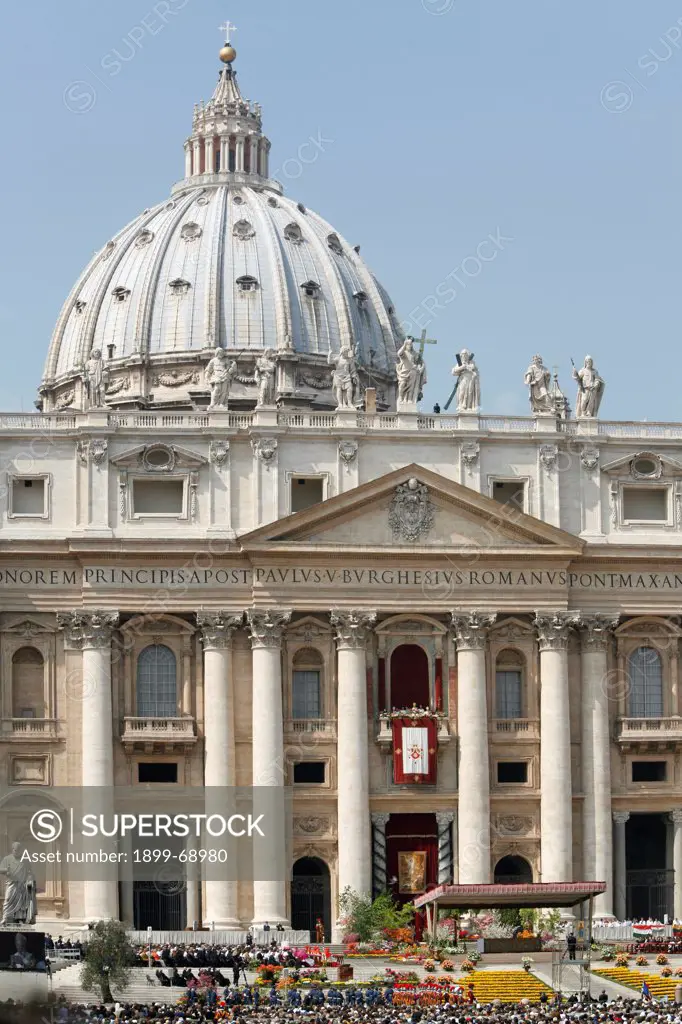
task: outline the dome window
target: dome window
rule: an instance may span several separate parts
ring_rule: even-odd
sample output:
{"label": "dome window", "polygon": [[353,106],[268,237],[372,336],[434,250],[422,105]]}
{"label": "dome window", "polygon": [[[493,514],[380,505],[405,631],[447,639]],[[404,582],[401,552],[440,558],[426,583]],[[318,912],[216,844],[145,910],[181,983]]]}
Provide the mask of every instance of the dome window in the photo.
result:
{"label": "dome window", "polygon": [[294,244],[301,244],[303,241],[303,236],[299,225],[294,222],[290,222],[284,229],[284,238]]}
{"label": "dome window", "polygon": [[165,209],[167,210],[171,210],[175,208],[175,201],[171,200],[166,204]]}
{"label": "dome window", "polygon": [[297,203],[297,208],[300,213],[304,214],[307,212],[305,206],[301,203]]}
{"label": "dome window", "polygon": [[181,228],[181,237],[184,241],[189,242],[196,240],[202,235],[202,229],[196,222],[188,222]]}
{"label": "dome window", "polygon": [[334,233],[327,236],[327,245],[331,251],[338,255],[343,255],[343,249],[339,237]]}
{"label": "dome window", "polygon": [[240,194],[236,194],[233,198],[233,202],[238,205],[243,204],[244,200],[242,196]]}
{"label": "dome window", "polygon": [[84,311],[86,306],[86,302],[78,298],[75,302],[74,306],[76,314],[82,314]]}
{"label": "dome window", "polygon": [[183,279],[177,278],[169,282],[169,287],[174,295],[181,297],[187,294],[191,287],[190,282]]}
{"label": "dome window", "polygon": [[360,290],[352,294],[358,304],[359,308],[363,308],[365,304],[368,300],[368,294],[364,291]]}
{"label": "dome window", "polygon": [[105,260],[109,258],[113,252],[117,244],[113,241],[109,241],[106,245],[102,253],[102,259]]}
{"label": "dome window", "polygon": [[205,195],[200,195],[196,201],[196,205],[201,206],[207,206],[210,200],[209,196]]}
{"label": "dome window", "polygon": [[271,207],[276,208],[278,207],[278,203],[276,198],[274,197],[269,197],[268,200],[268,205]]}
{"label": "dome window", "polygon": [[135,240],[136,247],[141,248],[151,243],[154,237],[153,233],[149,229],[145,229],[140,231]]}
{"label": "dome window", "polygon": [[301,285],[301,286],[307,298],[315,299],[319,298],[321,290],[320,286],[317,282],[310,280]]}
{"label": "dome window", "polygon": [[112,294],[116,302],[125,302],[131,293],[129,289],[122,286],[118,286],[113,289]]}
{"label": "dome window", "polygon": [[233,229],[233,235],[240,240],[245,241],[255,237],[255,232],[251,223],[248,220],[242,219],[236,222]]}
{"label": "dome window", "polygon": [[256,291],[259,285],[257,279],[248,275],[244,275],[237,279],[236,283],[240,291],[244,293]]}

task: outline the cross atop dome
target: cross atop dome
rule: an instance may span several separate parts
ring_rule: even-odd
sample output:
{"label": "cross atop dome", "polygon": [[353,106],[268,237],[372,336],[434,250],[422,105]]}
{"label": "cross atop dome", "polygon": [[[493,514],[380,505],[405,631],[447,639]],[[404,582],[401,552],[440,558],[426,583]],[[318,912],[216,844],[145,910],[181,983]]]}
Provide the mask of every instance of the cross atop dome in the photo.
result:
{"label": "cross atop dome", "polygon": [[224,24],[219,27],[219,31],[226,33],[225,41],[225,45],[228,46],[231,44],[231,33],[236,32],[238,28],[228,20]]}

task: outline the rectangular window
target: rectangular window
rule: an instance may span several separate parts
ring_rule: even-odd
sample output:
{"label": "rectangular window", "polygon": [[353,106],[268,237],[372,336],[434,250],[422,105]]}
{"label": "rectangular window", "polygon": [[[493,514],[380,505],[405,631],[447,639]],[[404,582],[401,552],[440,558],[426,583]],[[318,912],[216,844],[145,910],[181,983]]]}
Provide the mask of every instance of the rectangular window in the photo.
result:
{"label": "rectangular window", "polygon": [[291,512],[293,513],[301,511],[323,501],[323,480],[320,478],[308,478],[294,477],[291,481]]}
{"label": "rectangular window", "polygon": [[11,516],[45,517],[47,512],[46,503],[47,490],[45,477],[38,478],[16,478],[12,480],[11,511]]}
{"label": "rectangular window", "polygon": [[667,773],[667,763],[664,761],[633,761],[631,766],[632,768],[632,782],[665,782]]}
{"label": "rectangular window", "polygon": [[317,719],[321,718],[320,697],[320,671],[294,670],[292,681],[292,719]]}
{"label": "rectangular window", "polygon": [[326,763],[323,761],[308,761],[294,763],[293,768],[293,780],[294,784],[310,785],[311,784],[324,784],[326,775]]}
{"label": "rectangular window", "polygon": [[513,510],[524,512],[526,503],[525,498],[526,485],[524,481],[518,480],[495,480],[492,484],[492,495],[493,499]]}
{"label": "rectangular window", "polygon": [[178,779],[178,763],[160,762],[156,763],[152,762],[140,762],[138,765],[138,781],[141,783],[177,783]]}
{"label": "rectangular window", "polygon": [[497,762],[497,780],[498,784],[526,784],[528,780],[528,763],[524,761]]}
{"label": "rectangular window", "polygon": [[627,522],[667,522],[669,517],[669,492],[667,487],[637,487],[625,486],[622,493],[622,519]]}
{"label": "rectangular window", "polygon": [[496,718],[501,719],[518,719],[522,718],[521,699],[521,673],[517,670],[497,670],[496,675]]}
{"label": "rectangular window", "polygon": [[184,479],[135,479],[133,483],[133,514],[145,516],[181,516],[184,511]]}

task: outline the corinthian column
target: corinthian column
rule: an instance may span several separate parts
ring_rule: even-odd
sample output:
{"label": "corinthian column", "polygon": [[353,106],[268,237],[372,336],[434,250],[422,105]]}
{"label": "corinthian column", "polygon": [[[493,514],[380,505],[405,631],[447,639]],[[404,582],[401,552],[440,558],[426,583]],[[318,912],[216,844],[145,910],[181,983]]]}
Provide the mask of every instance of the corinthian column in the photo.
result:
{"label": "corinthian column", "polygon": [[583,877],[587,880],[606,881],[608,889],[595,898],[595,915],[599,917],[613,916],[613,866],[611,788],[610,741],[607,677],[608,667],[607,660],[610,631],[617,623],[617,618],[599,614],[581,617],[582,760],[583,804],[583,844],[584,858]]}
{"label": "corinthian column", "polygon": [[580,621],[577,613],[557,612],[548,615],[538,614],[535,620],[540,652],[541,709],[540,714],[541,747],[541,877],[543,882],[572,881],[572,815],[571,748],[568,673],[568,645],[571,629]]}
{"label": "corinthian column", "polygon": [[371,893],[371,856],[370,833],[366,656],[365,651],[368,631],[376,621],[376,613],[363,611],[334,611],[331,615],[331,624],[335,627],[338,657],[337,746],[339,866],[339,894],[348,888],[362,895]]}
{"label": "corinthian column", "polygon": [[613,811],[613,819],[615,836],[614,849],[614,864],[613,883],[615,914],[619,921],[625,921],[627,909],[627,869],[626,846],[626,824],[631,814],[626,811]]}
{"label": "corinthian column", "polygon": [[[97,813],[113,813],[114,758],[111,666],[113,629],[118,625],[118,612],[92,611],[88,612],[74,611],[57,616],[58,626],[65,630],[65,643],[68,648],[82,650],[81,727],[81,777],[83,789],[92,791],[84,794],[84,805],[91,799]],[[84,916],[87,921],[118,918],[118,877],[104,865],[97,880],[84,880]],[[98,846],[104,847],[104,842],[98,842]]]}
{"label": "corinthian column", "polygon": [[[252,648],[252,757],[253,787],[284,787],[285,773],[283,742],[283,720],[281,650],[283,629],[291,617],[291,611],[262,611],[253,609],[247,612]],[[253,927],[260,927],[266,922],[271,924],[281,922],[287,924],[286,899],[286,880],[274,881],[254,880],[254,910]],[[284,842],[284,834],[279,841]]]}
{"label": "corinthian column", "polygon": [[671,813],[671,819],[674,827],[673,840],[674,897],[674,920],[678,921],[682,920],[682,808],[675,808]]}
{"label": "corinthian column", "polygon": [[452,620],[457,652],[457,713],[459,748],[458,789],[458,860],[460,884],[481,884],[490,882],[490,792],[488,738],[488,717],[486,693],[486,651],[489,629],[497,617],[493,614],[452,612]]}
{"label": "corinthian column", "polygon": [[[213,800],[216,804],[215,813],[219,813],[220,802],[224,804],[226,795],[222,790],[236,786],[236,770],[234,730],[234,695],[232,669],[232,638],[234,630],[241,625],[244,615],[220,611],[196,615],[201,632],[204,654],[204,784],[207,790],[207,805]],[[217,928],[239,928],[237,881],[209,877],[205,881],[206,902],[204,920],[213,922]],[[215,794],[211,795],[212,787],[216,787]]]}

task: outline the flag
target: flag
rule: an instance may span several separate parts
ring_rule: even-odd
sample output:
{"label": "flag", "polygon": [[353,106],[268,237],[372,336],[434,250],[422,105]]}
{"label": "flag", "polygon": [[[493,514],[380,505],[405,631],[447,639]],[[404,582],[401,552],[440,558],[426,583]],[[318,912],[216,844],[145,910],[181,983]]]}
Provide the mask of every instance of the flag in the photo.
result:
{"label": "flag", "polygon": [[429,775],[428,730],[422,727],[415,728],[411,727],[402,727],[402,753],[403,773],[407,775],[413,774],[418,775]]}
{"label": "flag", "polygon": [[642,988],[641,992],[642,998],[650,999],[650,990],[645,979],[642,984]]}

